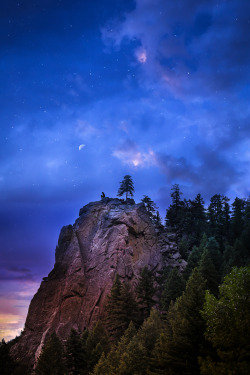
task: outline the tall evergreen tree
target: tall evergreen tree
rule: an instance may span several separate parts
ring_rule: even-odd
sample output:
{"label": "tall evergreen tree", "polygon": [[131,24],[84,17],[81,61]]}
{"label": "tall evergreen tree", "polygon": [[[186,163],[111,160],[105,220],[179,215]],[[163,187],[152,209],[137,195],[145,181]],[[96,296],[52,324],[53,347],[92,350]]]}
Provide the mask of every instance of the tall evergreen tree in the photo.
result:
{"label": "tall evergreen tree", "polygon": [[228,203],[230,199],[228,197],[224,196],[223,197],[223,223],[222,236],[223,236],[221,248],[223,251],[224,247],[224,242],[227,241],[228,241],[230,233],[231,219],[231,213],[230,204]]}
{"label": "tall evergreen tree", "polygon": [[241,254],[242,257],[241,262],[242,260],[241,266],[243,266],[250,263],[250,222],[247,222],[246,220],[245,228],[240,238],[240,242],[241,242],[244,249]]}
{"label": "tall evergreen tree", "polygon": [[250,288],[250,267],[243,267],[241,268],[234,268],[229,275],[226,276],[223,283],[219,288],[219,295],[218,299],[209,292],[206,293],[206,300],[202,314],[206,321],[206,337],[213,347],[213,351],[206,356],[200,359],[202,375],[226,375],[230,374],[245,375],[249,375],[250,355],[250,346],[249,342],[250,332],[250,296],[249,292]]}
{"label": "tall evergreen tree", "polygon": [[230,207],[228,203],[229,199],[225,196],[219,194],[215,194],[210,200],[210,204],[208,208],[209,230],[209,235],[215,237],[219,244],[221,251],[224,246],[224,240],[228,237],[229,233],[230,223]]}
{"label": "tall evergreen tree", "polygon": [[161,299],[161,305],[163,309],[163,310],[167,311],[169,307],[171,301],[175,301],[177,297],[181,296],[181,295],[185,288],[185,282],[183,278],[178,271],[177,268],[173,268],[169,274],[165,283]]}
{"label": "tall evergreen tree", "polygon": [[240,238],[236,240],[233,246],[229,245],[227,245],[225,250],[223,254],[223,275],[225,275],[229,273],[233,267],[242,267],[246,265],[250,264],[250,225],[249,228],[244,230]]}
{"label": "tall evergreen tree", "polygon": [[157,209],[155,216],[154,214],[153,220],[157,229],[160,231],[163,231],[164,230],[164,226],[163,226],[161,217],[159,212]]}
{"label": "tall evergreen tree", "polygon": [[190,201],[190,209],[192,218],[193,218],[192,222],[194,235],[196,241],[195,245],[199,243],[202,237],[202,236],[206,229],[206,214],[204,206],[204,201],[200,194],[197,194],[197,195],[193,201]]}
{"label": "tall evergreen tree", "polygon": [[119,275],[117,273],[110,293],[107,298],[108,301],[106,307],[107,314],[106,321],[106,326],[110,336],[113,340],[115,340],[119,339],[122,334],[122,332],[120,326],[120,302],[121,290],[122,286]]}
{"label": "tall evergreen tree", "polygon": [[186,288],[181,297],[176,300],[175,304],[170,306],[167,317],[167,326],[165,330],[161,335],[159,340],[154,350],[155,366],[162,371],[167,370],[164,374],[179,375],[199,375],[198,355],[199,357],[204,341],[203,335],[205,330],[204,321],[200,313],[202,307],[205,299],[205,281],[196,268],[187,282]]}
{"label": "tall evergreen tree", "polygon": [[157,210],[157,206],[156,205],[151,199],[151,198],[146,195],[144,195],[142,200],[141,198],[141,200],[144,204],[148,213],[149,213],[149,214],[152,219],[154,215],[156,210]]}
{"label": "tall evergreen tree", "polygon": [[65,361],[65,356],[63,347],[61,342],[56,333],[52,333],[52,334],[49,338],[45,343],[42,349],[42,351],[39,357],[35,371],[35,375],[65,375],[66,370]]}
{"label": "tall evergreen tree", "polygon": [[81,345],[80,343],[81,349],[81,360],[83,360],[85,364],[86,365],[82,366],[82,371],[83,375],[88,375],[89,373],[89,364],[90,356],[89,349],[87,346],[87,340],[90,334],[90,331],[87,329],[85,329],[82,334],[81,337]]}
{"label": "tall evergreen tree", "polygon": [[138,332],[132,339],[129,343],[126,349],[122,355],[119,362],[118,373],[120,375],[128,375],[132,374],[143,375],[148,373],[148,370],[153,366],[151,355],[157,339],[159,336],[162,329],[162,322],[158,313],[156,310],[152,309],[148,318],[144,322],[142,326],[138,331]]}
{"label": "tall evergreen tree", "polygon": [[188,241],[189,247],[193,247],[194,245],[198,246],[200,242],[201,238],[203,234],[206,230],[206,217],[204,205],[204,201],[199,193],[194,200],[190,200],[186,201],[184,198],[184,207],[182,215],[182,230],[184,238]]}
{"label": "tall evergreen tree", "polygon": [[84,370],[86,366],[87,362],[87,358],[86,353],[83,349],[82,344],[81,336],[76,330],[72,329],[70,335],[67,340],[66,343],[66,360],[68,372],[69,375],[81,375],[85,374]]}
{"label": "tall evergreen tree", "polygon": [[120,185],[117,195],[120,196],[122,196],[125,192],[126,196],[126,200],[128,199],[128,195],[130,195],[132,198],[134,194],[134,186],[132,178],[130,175],[125,175]]}
{"label": "tall evergreen tree", "polygon": [[248,197],[245,201],[244,219],[244,227],[246,228],[250,222],[250,197]]}
{"label": "tall evergreen tree", "polygon": [[207,237],[204,233],[200,242],[199,247],[195,246],[193,248],[191,252],[188,257],[187,261],[187,265],[184,271],[184,275],[186,280],[188,279],[191,274],[193,269],[198,266],[203,252],[207,244]]}
{"label": "tall evergreen tree", "polygon": [[156,291],[156,289],[154,286],[154,279],[152,271],[149,270],[147,266],[145,266],[141,271],[139,280],[136,288],[137,298],[139,305],[139,306],[141,313],[141,322],[150,315],[150,311],[155,302],[153,298],[154,295]]}
{"label": "tall evergreen tree", "polygon": [[86,348],[88,356],[87,367],[88,371],[87,373],[91,372],[103,353],[107,354],[110,349],[110,344],[108,335],[103,325],[99,320],[94,326],[92,331],[90,331],[86,341]]}
{"label": "tall evergreen tree", "polygon": [[1,343],[0,341],[0,374],[3,375],[8,375],[12,374],[16,366],[14,362],[9,353],[10,345],[6,343],[4,339],[3,338]]}
{"label": "tall evergreen tree", "polygon": [[132,292],[128,283],[121,284],[119,276],[117,274],[110,294],[108,297],[108,302],[106,308],[107,313],[106,324],[108,330],[111,337],[113,341],[117,341],[122,335],[129,325],[130,321],[133,321],[136,325],[138,322],[138,307]]}
{"label": "tall evergreen tree", "polygon": [[244,229],[244,214],[245,214],[244,210],[246,206],[246,203],[244,199],[240,199],[237,196],[232,204],[232,216],[231,220],[232,234],[231,242],[234,243],[236,239],[239,239]]}
{"label": "tall evergreen tree", "polygon": [[137,303],[135,299],[132,291],[128,282],[124,282],[121,289],[120,300],[120,327],[123,334],[128,327],[131,321],[136,325],[138,324],[139,316],[139,312]]}
{"label": "tall evergreen tree", "polygon": [[214,237],[212,237],[208,238],[205,248],[208,250],[209,257],[210,257],[214,265],[215,269],[218,274],[221,274],[222,260],[222,256],[219,248],[219,244],[218,243]]}
{"label": "tall evergreen tree", "polygon": [[166,217],[166,227],[170,230],[176,233],[180,232],[182,228],[183,220],[183,213],[185,205],[184,201],[181,200],[181,197],[182,193],[178,184],[174,184],[172,188],[171,199],[172,197],[172,203],[167,210]]}
{"label": "tall evergreen tree", "polygon": [[218,287],[220,282],[220,275],[218,271],[217,271],[211,258],[209,252],[207,248],[205,248],[203,252],[200,260],[198,269],[201,274],[206,281],[206,286],[213,294],[217,295],[218,291]]}
{"label": "tall evergreen tree", "polygon": [[103,354],[102,356],[97,364],[94,369],[93,374],[94,375],[119,375],[118,370],[120,360],[124,353],[126,351],[129,344],[133,338],[136,334],[136,330],[134,325],[131,321],[129,326],[122,337],[121,338],[116,346],[113,346],[111,350],[106,357]]}
{"label": "tall evergreen tree", "polygon": [[182,238],[178,245],[178,249],[180,254],[183,259],[187,261],[189,255],[189,251],[190,243],[187,237],[186,236]]}
{"label": "tall evergreen tree", "polygon": [[145,375],[152,366],[151,355],[157,339],[162,329],[162,322],[159,315],[156,310],[152,309],[149,318],[145,320],[141,328],[136,332],[134,325],[131,323],[120,340],[117,346],[112,348],[112,349],[106,358],[102,357],[99,361],[94,370],[93,375],[109,375],[113,374],[118,375]]}

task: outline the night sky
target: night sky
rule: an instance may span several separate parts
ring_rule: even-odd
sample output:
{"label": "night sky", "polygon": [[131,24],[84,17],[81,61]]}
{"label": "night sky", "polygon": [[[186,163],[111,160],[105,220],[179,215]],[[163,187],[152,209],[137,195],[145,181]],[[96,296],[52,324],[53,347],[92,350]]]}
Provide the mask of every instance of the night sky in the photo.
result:
{"label": "night sky", "polygon": [[207,203],[213,194],[225,194],[232,199],[250,195],[250,131],[249,116],[250,0],[70,0],[1,0],[0,11],[0,88],[0,131],[0,280],[0,336],[8,340],[18,334],[23,327],[29,302],[44,276],[53,268],[54,252],[62,225],[73,224],[81,207],[91,201],[98,201],[103,190],[107,196],[115,197],[123,176],[128,173],[133,177],[136,203],[146,193],[159,205],[162,217],[170,201],[171,184],[179,183],[186,198],[193,198],[199,192]]}

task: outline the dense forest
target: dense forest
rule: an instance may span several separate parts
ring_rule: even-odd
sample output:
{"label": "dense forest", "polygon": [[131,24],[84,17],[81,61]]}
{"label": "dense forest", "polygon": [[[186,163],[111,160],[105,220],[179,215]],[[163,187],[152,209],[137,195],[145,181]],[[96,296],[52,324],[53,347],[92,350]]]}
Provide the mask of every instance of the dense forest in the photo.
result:
{"label": "dense forest", "polygon": [[[227,197],[217,194],[212,197],[207,209],[200,194],[192,200],[182,199],[180,188],[177,184],[172,187],[171,201],[163,224],[155,203],[146,195],[142,200],[158,232],[166,232],[174,237],[180,254],[188,263],[183,273],[176,268],[167,267],[158,273],[154,273],[145,266],[142,270],[135,290],[117,274],[106,306],[106,318],[96,323],[92,330],[87,329],[83,332],[72,331],[66,342],[61,342],[54,332],[44,345],[35,370],[36,375],[188,375],[230,375],[249,375],[250,357],[250,265],[250,199],[235,198],[231,205]],[[9,343],[2,342],[0,348],[0,375],[31,374],[31,370],[11,359],[9,350],[18,337]]]}

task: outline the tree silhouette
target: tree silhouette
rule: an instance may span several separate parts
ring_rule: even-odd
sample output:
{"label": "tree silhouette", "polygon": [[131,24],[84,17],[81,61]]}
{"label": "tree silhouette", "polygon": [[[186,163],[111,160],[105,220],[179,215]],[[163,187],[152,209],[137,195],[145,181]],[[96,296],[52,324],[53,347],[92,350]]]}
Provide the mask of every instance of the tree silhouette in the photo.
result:
{"label": "tree silhouette", "polygon": [[125,192],[126,194],[126,201],[129,193],[131,197],[133,197],[134,189],[134,185],[132,179],[133,178],[129,175],[125,175],[122,182],[120,183],[120,187],[118,191],[117,196],[122,196]]}

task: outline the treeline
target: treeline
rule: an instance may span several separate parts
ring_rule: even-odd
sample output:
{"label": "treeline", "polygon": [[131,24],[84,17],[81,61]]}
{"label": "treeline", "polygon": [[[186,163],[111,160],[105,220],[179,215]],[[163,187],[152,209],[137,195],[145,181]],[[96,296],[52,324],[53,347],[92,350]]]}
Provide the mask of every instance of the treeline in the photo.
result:
{"label": "treeline", "polygon": [[236,197],[231,206],[228,197],[218,194],[214,195],[210,200],[209,207],[205,208],[203,199],[199,193],[193,200],[182,199],[182,193],[177,183],[172,188],[171,197],[172,201],[166,213],[165,222],[166,231],[175,233],[179,249],[183,258],[190,263],[193,257],[192,253],[196,253],[198,248],[202,242],[202,238],[205,234],[209,239],[213,238],[213,247],[216,247],[222,259],[224,270],[223,275],[229,272],[230,268],[234,266],[245,266],[250,260],[250,199],[245,199]]}
{"label": "treeline", "polygon": [[[176,268],[166,267],[157,275],[146,267],[142,269],[136,288],[132,289],[129,282],[122,280],[117,274],[107,302],[105,319],[94,326],[92,330],[81,332],[72,331],[67,341],[62,343],[54,333],[45,343],[35,371],[36,375],[180,375],[245,375],[249,374],[250,358],[250,265],[250,200],[237,198],[230,206],[228,197],[220,195],[214,195],[206,209],[200,193],[192,200],[182,199],[182,194],[178,185],[174,185],[171,194],[172,202],[167,210],[164,225],[154,202],[147,195],[142,199],[150,216],[160,235],[166,233],[172,233],[180,253],[188,263],[183,273]],[[7,344],[3,342],[0,348],[0,373],[4,375],[30,374],[31,370],[14,363],[9,355],[9,350],[12,342]]]}
{"label": "treeline", "polygon": [[199,193],[194,200],[181,199],[182,192],[181,192],[178,183],[172,187],[172,202],[170,206],[167,210],[166,219],[166,226],[171,228],[177,233],[182,236],[187,236],[191,244],[197,245],[197,241],[201,238],[202,233],[206,232],[210,236],[214,236],[218,242],[222,251],[226,242],[233,244],[236,239],[240,237],[245,230],[249,229],[250,219],[250,200],[236,197],[231,206],[229,203],[229,198],[220,194],[216,194],[211,198],[207,210],[204,206],[204,201]]}
{"label": "treeline", "polygon": [[[35,375],[177,375],[226,375],[230,374],[249,375],[250,355],[249,337],[250,333],[250,267],[234,267],[219,287],[217,297],[207,289],[207,279],[203,276],[200,264],[192,272],[180,297],[170,303],[168,310],[163,314],[160,309],[151,308],[149,316],[144,319],[143,324],[138,324],[141,318],[140,309],[146,314],[146,304],[140,303],[129,306],[124,296],[124,291],[129,289],[129,299],[131,299],[130,289],[122,284],[117,276],[112,289],[107,306],[110,316],[106,322],[97,322],[92,331],[86,330],[81,334],[72,329],[69,337],[65,343],[61,342],[54,332],[46,342],[36,366]],[[1,374],[5,375],[18,374],[30,374],[31,370],[19,367],[11,361],[7,352],[9,344],[2,344],[0,348],[1,354]],[[128,324],[127,311],[130,311],[132,319]],[[10,361],[3,367],[3,360]]]}

